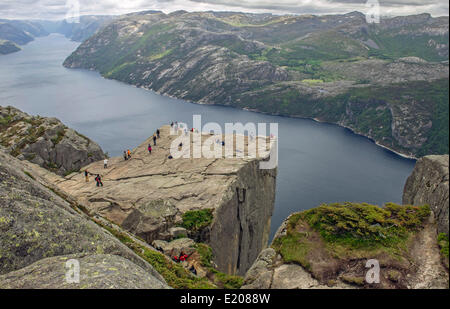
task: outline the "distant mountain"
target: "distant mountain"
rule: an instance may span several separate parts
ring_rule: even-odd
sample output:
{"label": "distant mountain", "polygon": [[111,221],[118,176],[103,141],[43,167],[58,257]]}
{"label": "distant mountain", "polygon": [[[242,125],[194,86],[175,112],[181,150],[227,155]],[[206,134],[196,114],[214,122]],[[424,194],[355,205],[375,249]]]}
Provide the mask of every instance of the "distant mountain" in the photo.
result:
{"label": "distant mountain", "polygon": [[[59,33],[64,35],[71,40],[81,42],[92,35],[105,24],[114,18],[111,16],[82,16],[79,23],[69,23],[64,20],[62,21],[55,21],[35,20],[31,21],[17,20],[12,20],[0,19],[0,40],[6,40],[19,45],[24,45],[32,41],[37,37],[47,36],[51,33]],[[21,50],[19,49],[7,49],[11,52]]]}
{"label": "distant mountain", "polygon": [[10,41],[20,45],[23,45],[28,43],[32,41],[34,38],[33,34],[32,34],[16,24],[9,21],[1,20],[0,21],[0,39]]}
{"label": "distant mountain", "polygon": [[3,55],[15,52],[20,50],[20,47],[18,46],[14,43],[10,41],[0,40],[0,55]]}
{"label": "distant mountain", "polygon": [[48,32],[53,33],[59,33],[74,41],[82,42],[83,41],[92,35],[100,28],[114,18],[113,16],[80,16],[80,23],[69,23],[65,20],[59,21],[38,21]]}
{"label": "distant mountain", "polygon": [[177,11],[172,13],[148,12],[125,15],[113,21],[84,42],[63,64],[67,67],[98,70],[103,76],[153,90],[157,92],[200,103],[226,105],[275,114],[313,118],[342,125],[371,138],[385,146],[407,155],[418,156],[435,153],[448,153],[448,83],[449,17],[434,18],[427,14],[382,19],[380,24],[367,24],[364,14],[357,12],[341,15],[314,16],[310,15],[295,16],[291,15],[251,14],[228,12],[194,12]]}

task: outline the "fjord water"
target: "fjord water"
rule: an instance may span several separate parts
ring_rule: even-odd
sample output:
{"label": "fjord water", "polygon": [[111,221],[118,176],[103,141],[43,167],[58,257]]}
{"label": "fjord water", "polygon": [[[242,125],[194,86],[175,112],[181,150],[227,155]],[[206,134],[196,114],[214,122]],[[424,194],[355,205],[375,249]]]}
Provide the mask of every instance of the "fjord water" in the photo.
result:
{"label": "fjord water", "polygon": [[136,147],[151,135],[158,127],[176,120],[192,124],[192,115],[202,115],[202,123],[215,122],[222,124],[229,122],[279,123],[279,165],[275,209],[272,219],[271,238],[283,220],[291,213],[331,202],[364,202],[382,205],[387,202],[401,203],[402,190],[407,177],[412,171],[415,161],[403,158],[346,129],[335,125],[319,123],[305,119],[297,119],[260,114],[226,107],[199,105],[158,95],[152,92],[103,78],[97,73],[85,70],[66,69],[62,65],[63,61],[79,44],[55,34],[29,43],[20,52],[0,57],[0,106],[11,105],[31,114],[58,118],[66,124],[99,143],[102,148],[112,156],[120,155],[124,149]]}

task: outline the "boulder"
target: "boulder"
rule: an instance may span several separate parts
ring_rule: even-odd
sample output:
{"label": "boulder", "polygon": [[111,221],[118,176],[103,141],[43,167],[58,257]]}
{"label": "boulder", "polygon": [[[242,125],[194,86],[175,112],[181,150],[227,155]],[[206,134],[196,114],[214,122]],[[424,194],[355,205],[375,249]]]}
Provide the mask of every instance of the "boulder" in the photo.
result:
{"label": "boulder", "polygon": [[180,227],[171,227],[173,228],[169,228],[169,232],[172,238],[185,237],[188,235],[188,231],[184,228]]}
{"label": "boulder", "polygon": [[[83,254],[79,255],[71,255],[50,257],[38,261],[22,269],[0,276],[0,288],[7,289],[112,289],[168,289],[167,285],[157,279],[150,273],[129,260],[119,256],[113,255],[98,254],[88,255]],[[67,275],[71,279],[70,267],[69,260],[76,260],[79,264],[79,282],[72,282],[66,279]]]}
{"label": "boulder", "polygon": [[55,118],[48,118],[36,116],[31,116],[13,107],[0,107],[0,141],[3,146],[7,148],[8,152],[19,159],[24,160],[24,159],[48,169],[60,175],[67,175],[74,171],[78,171],[84,166],[96,161],[104,159],[105,155],[99,145],[81,134],[67,127]]}
{"label": "boulder", "polygon": [[158,250],[162,251],[165,255],[170,256],[179,256],[181,252],[188,255],[192,254],[195,250],[195,243],[192,239],[186,238],[180,238],[170,242],[159,240],[154,241],[152,245]]}

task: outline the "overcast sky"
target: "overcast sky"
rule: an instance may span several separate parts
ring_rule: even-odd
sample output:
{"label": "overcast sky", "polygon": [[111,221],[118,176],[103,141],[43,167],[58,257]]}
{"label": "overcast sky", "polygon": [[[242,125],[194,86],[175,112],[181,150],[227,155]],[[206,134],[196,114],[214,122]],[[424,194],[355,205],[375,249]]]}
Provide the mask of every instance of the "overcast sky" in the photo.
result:
{"label": "overcast sky", "polygon": [[[345,13],[353,11],[367,12],[366,0],[0,0],[0,18],[23,19],[62,19],[66,17],[68,11],[68,7],[79,4],[81,15],[95,14],[114,15],[146,10],[160,10],[168,13],[176,10],[197,11],[213,10],[218,11],[234,11],[264,13],[268,12],[276,14],[328,14]],[[379,0],[381,15],[406,15],[424,13],[430,13],[434,16],[449,15],[449,7],[448,0]]]}

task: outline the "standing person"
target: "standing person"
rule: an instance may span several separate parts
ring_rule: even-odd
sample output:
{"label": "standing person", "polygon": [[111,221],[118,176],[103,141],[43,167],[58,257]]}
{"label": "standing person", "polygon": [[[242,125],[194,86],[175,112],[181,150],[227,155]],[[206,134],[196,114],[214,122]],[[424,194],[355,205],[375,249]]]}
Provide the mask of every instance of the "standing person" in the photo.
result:
{"label": "standing person", "polygon": [[101,186],[102,188],[103,186],[103,184],[101,180],[101,177],[98,173],[95,179],[97,183],[97,187]]}
{"label": "standing person", "polygon": [[152,149],[151,144],[148,145],[148,151],[150,155],[152,151]]}
{"label": "standing person", "polygon": [[156,139],[157,139],[155,134],[154,136],[153,134],[153,138],[154,146],[156,146]]}
{"label": "standing person", "polygon": [[127,152],[127,156],[129,160],[131,157],[131,152],[128,148]]}
{"label": "standing person", "polygon": [[160,138],[160,131],[161,130],[157,129],[156,134],[157,134],[157,138]]}
{"label": "standing person", "polygon": [[108,160],[106,157],[104,160],[104,169],[107,169],[108,167]]}
{"label": "standing person", "polygon": [[84,172],[85,176],[85,182],[89,182],[89,174],[88,170],[85,170],[85,174]]}
{"label": "standing person", "polygon": [[171,126],[173,129],[174,124],[175,123],[171,122]]}

